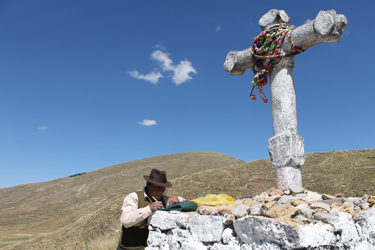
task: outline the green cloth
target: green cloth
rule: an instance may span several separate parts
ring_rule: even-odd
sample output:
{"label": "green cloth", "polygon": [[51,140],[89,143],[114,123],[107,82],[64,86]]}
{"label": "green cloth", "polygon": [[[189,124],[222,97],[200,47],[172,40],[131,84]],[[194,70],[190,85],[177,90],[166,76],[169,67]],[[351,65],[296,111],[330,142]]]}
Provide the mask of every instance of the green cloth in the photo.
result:
{"label": "green cloth", "polygon": [[189,201],[183,201],[167,207],[161,210],[162,211],[178,211],[185,212],[196,211],[196,210],[198,206],[199,205],[195,202]]}

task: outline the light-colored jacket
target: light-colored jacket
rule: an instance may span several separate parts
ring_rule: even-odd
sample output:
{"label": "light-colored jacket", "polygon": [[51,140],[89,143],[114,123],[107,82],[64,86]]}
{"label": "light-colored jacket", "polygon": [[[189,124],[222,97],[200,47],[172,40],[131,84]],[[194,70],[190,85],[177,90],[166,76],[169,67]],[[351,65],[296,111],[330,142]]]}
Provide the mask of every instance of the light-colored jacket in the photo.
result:
{"label": "light-colored jacket", "polygon": [[[135,193],[137,192],[133,192],[131,193],[125,197],[122,208],[122,213],[120,218],[121,222],[122,225],[126,228],[132,227],[133,226],[139,222],[147,218],[148,218],[148,222],[150,221],[152,213],[150,206],[149,206],[142,208],[138,208],[138,195]],[[153,200],[149,198],[145,192],[145,190],[143,190],[144,196],[144,198],[148,200],[149,202],[153,203]],[[185,199],[181,197],[178,197],[180,203],[181,202],[185,200]]]}

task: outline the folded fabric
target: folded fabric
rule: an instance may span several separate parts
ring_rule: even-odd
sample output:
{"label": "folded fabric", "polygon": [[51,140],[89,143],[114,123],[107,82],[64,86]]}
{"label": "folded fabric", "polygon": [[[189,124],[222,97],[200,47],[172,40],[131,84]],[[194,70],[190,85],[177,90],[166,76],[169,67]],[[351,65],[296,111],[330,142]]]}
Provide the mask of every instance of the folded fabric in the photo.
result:
{"label": "folded fabric", "polygon": [[197,209],[198,205],[196,202],[190,201],[183,201],[167,207],[161,210],[162,211],[176,211],[187,212],[194,211]]}
{"label": "folded fabric", "polygon": [[232,204],[234,203],[234,199],[230,196],[225,194],[213,195],[215,194],[208,194],[204,197],[200,197],[196,199],[190,200],[196,202],[198,205],[198,207],[202,205],[216,206],[221,205],[227,205]]}

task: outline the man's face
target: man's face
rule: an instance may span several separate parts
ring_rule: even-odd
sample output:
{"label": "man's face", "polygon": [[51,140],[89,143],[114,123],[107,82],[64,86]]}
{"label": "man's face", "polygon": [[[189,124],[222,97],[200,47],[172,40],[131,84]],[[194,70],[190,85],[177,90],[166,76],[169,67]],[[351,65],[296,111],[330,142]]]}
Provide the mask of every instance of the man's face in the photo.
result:
{"label": "man's face", "polygon": [[151,183],[147,183],[147,187],[148,193],[151,197],[152,199],[152,196],[156,198],[157,200],[161,199],[163,194],[164,194],[166,188],[164,187],[159,186]]}

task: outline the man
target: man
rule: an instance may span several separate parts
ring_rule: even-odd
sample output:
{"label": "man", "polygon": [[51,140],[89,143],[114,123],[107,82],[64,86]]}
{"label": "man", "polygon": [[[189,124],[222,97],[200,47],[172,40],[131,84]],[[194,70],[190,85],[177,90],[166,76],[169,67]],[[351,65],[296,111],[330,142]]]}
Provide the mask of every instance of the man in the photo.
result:
{"label": "man", "polygon": [[167,181],[166,175],[166,171],[160,171],[156,169],[152,169],[149,176],[144,175],[145,180],[147,181],[146,186],[142,191],[134,192],[125,197],[122,208],[121,220],[122,228],[122,234],[120,238],[119,247],[115,250],[143,250],[147,245],[147,240],[149,232],[148,227],[152,213],[163,208],[185,200],[181,197],[174,196],[170,197],[163,195],[165,191],[166,187],[172,187],[171,183]]}

